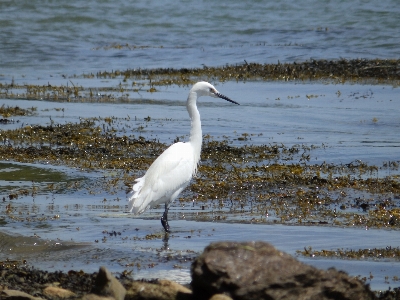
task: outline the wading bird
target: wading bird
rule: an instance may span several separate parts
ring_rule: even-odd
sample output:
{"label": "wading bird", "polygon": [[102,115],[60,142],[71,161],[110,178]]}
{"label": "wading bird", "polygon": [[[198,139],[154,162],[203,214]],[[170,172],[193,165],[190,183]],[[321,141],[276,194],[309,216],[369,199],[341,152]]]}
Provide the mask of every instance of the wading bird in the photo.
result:
{"label": "wading bird", "polygon": [[191,128],[189,142],[179,142],[172,145],[163,152],[151,165],[143,177],[136,179],[131,191],[128,194],[129,205],[128,206],[129,211],[135,214],[140,214],[149,208],[155,207],[164,203],[165,210],[161,218],[161,223],[167,233],[170,231],[168,220],[168,211],[171,204],[188,185],[192,177],[197,172],[197,167],[200,157],[202,142],[202,133],[200,115],[196,105],[197,99],[202,96],[208,96],[221,98],[235,104],[239,104],[218,92],[212,84],[205,82],[198,82],[192,88],[189,93],[186,106],[191,120]]}

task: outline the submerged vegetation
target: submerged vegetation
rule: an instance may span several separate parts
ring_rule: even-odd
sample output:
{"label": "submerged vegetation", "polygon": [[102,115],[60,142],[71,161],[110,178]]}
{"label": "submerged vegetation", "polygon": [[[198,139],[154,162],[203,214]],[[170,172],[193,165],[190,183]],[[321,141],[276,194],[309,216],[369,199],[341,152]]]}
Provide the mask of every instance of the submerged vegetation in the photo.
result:
{"label": "submerged vegetation", "polygon": [[314,250],[310,247],[306,248],[302,251],[298,250],[297,254],[305,256],[314,257],[333,257],[351,259],[375,259],[373,260],[382,259],[394,259],[398,261],[400,260],[400,247],[392,247],[388,246],[385,248],[379,248],[352,250],[353,249],[344,250],[346,249],[326,250],[319,250],[321,251]]}
{"label": "submerged vegetation", "polygon": [[4,119],[5,118],[12,116],[23,116],[32,115],[36,110],[35,106],[29,109],[24,109],[17,106],[13,107],[11,106],[6,106],[3,104],[0,108],[0,115],[2,115]]}

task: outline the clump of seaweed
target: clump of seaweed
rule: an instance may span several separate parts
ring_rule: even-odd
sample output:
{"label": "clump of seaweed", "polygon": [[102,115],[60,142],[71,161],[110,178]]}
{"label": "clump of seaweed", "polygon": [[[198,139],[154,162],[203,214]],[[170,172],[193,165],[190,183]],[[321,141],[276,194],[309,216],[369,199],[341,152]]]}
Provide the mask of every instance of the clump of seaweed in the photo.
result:
{"label": "clump of seaweed", "polygon": [[373,79],[378,81],[389,80],[400,80],[397,70],[400,64],[400,60],[370,60],[362,59],[350,60],[342,59],[340,60],[313,60],[300,63],[284,63],[270,64],[248,63],[246,61],[242,64],[228,65],[221,67],[207,67],[190,69],[186,68],[176,69],[138,69],[122,71],[104,72],[97,73],[96,76],[100,78],[107,78],[119,76],[126,78],[132,78],[137,80],[151,78],[153,85],[191,84],[201,78],[206,78],[209,80],[229,81],[230,80],[240,81],[255,80],[319,80],[328,79],[340,82]]}
{"label": "clump of seaweed", "polygon": [[21,108],[18,106],[5,106],[3,103],[0,108],[0,114],[4,117],[2,118],[7,118],[13,116],[28,116],[34,114],[36,110],[36,108],[34,107],[26,109]]}
{"label": "clump of seaweed", "polygon": [[388,246],[384,248],[375,248],[354,250],[350,249],[323,250],[313,250],[312,247],[308,247],[303,250],[297,250],[296,253],[303,256],[310,257],[335,257],[343,259],[371,259],[375,260],[382,259],[392,259],[397,261],[400,260],[400,247],[395,247]]}

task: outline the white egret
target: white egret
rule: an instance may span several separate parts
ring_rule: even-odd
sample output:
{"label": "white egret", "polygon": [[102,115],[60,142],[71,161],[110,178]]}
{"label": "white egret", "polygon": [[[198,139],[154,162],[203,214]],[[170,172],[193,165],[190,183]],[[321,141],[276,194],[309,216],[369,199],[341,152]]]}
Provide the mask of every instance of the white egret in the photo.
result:
{"label": "white egret", "polygon": [[191,128],[189,142],[179,142],[172,145],[163,152],[151,165],[144,176],[135,180],[132,190],[128,194],[129,205],[128,210],[135,214],[140,214],[149,208],[155,207],[161,204],[165,203],[165,210],[161,218],[161,223],[167,233],[170,231],[167,214],[171,204],[188,185],[192,177],[197,172],[197,167],[200,157],[202,142],[202,133],[200,115],[196,105],[197,99],[202,96],[218,97],[238,105],[240,104],[219,93],[214,86],[207,82],[198,82],[192,88],[189,93],[186,106],[191,120]]}

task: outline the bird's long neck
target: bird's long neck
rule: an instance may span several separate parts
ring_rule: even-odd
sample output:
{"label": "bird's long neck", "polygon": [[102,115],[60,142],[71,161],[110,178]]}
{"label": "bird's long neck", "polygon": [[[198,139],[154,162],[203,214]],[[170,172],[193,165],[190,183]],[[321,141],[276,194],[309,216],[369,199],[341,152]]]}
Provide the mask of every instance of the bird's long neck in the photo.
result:
{"label": "bird's long neck", "polygon": [[198,94],[194,92],[190,92],[187,102],[187,108],[189,115],[191,119],[191,124],[190,139],[189,141],[192,145],[194,149],[195,161],[196,165],[197,165],[198,161],[199,163],[202,143],[202,133],[200,115],[196,105],[197,95]]}

